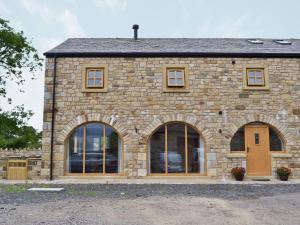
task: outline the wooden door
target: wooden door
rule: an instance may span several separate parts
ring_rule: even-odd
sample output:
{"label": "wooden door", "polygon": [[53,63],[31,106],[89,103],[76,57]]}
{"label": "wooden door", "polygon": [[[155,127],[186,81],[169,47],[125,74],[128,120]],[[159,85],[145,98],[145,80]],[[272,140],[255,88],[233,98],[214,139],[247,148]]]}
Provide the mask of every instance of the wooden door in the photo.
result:
{"label": "wooden door", "polygon": [[247,176],[271,176],[270,155],[269,132],[269,127],[266,125],[249,125],[245,127],[245,140],[247,155]]}

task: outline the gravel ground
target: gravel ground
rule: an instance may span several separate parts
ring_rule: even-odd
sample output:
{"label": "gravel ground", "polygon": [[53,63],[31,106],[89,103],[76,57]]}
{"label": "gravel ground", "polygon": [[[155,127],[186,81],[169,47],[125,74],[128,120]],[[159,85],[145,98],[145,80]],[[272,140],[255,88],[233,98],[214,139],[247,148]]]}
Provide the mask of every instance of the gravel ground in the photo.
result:
{"label": "gravel ground", "polygon": [[0,187],[0,224],[6,225],[48,224],[54,225],[63,224],[125,224],[208,224],[212,225],[217,224],[273,224],[300,224],[300,184],[199,184],[181,185],[145,184],[141,185],[131,184],[88,184],[66,185],[34,185],[34,187],[63,187],[64,191],[57,193],[31,192],[26,190],[33,185],[2,185]]}

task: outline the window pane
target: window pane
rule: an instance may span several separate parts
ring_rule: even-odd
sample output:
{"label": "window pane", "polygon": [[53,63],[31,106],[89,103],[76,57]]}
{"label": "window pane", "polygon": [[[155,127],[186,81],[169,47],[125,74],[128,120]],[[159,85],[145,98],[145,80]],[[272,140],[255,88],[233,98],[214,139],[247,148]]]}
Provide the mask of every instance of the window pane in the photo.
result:
{"label": "window pane", "polygon": [[175,79],[169,79],[169,81],[168,85],[176,85]]}
{"label": "window pane", "polygon": [[281,151],[283,150],[283,146],[282,142],[280,138],[274,130],[273,130],[270,126],[269,131],[270,139],[269,137],[270,143],[270,150],[273,151]]}
{"label": "window pane", "polygon": [[260,70],[256,70],[256,77],[258,78],[262,78],[262,71]]}
{"label": "window pane", "polygon": [[250,78],[254,78],[254,71],[250,70],[249,72],[248,70],[248,77]]}
{"label": "window pane", "polygon": [[177,85],[179,86],[183,86],[184,84],[184,80],[182,79],[177,79]]}
{"label": "window pane", "polygon": [[95,77],[98,78],[102,77],[102,72],[103,71],[99,70],[97,71],[96,72]]}
{"label": "window pane", "polygon": [[103,171],[103,125],[99,124],[89,124],[87,125],[86,126],[86,151],[85,172],[87,173],[102,173]]}
{"label": "window pane", "polygon": [[150,142],[150,172],[153,173],[165,173],[165,126],[163,126],[157,130],[151,137]]}
{"label": "window pane", "polygon": [[93,78],[95,74],[95,72],[93,71],[88,71],[88,78]]}
{"label": "window pane", "polygon": [[83,126],[77,128],[70,137],[69,139],[68,154],[68,158],[67,162],[68,166],[68,172],[71,173],[82,173],[83,171],[83,140],[84,132],[84,128]]}
{"label": "window pane", "polygon": [[199,173],[204,172],[204,154],[203,147],[201,150],[200,145],[200,137],[196,130],[188,126],[187,131],[188,154],[188,172],[195,173]]}
{"label": "window pane", "polygon": [[249,76],[248,80],[248,84],[251,85],[255,84],[255,79],[254,78],[250,78]]}
{"label": "window pane", "polygon": [[176,71],[176,78],[179,79],[183,79],[183,71]]}
{"label": "window pane", "polygon": [[185,125],[183,124],[168,124],[167,127],[167,131],[168,135],[167,136],[168,156],[168,173],[184,173],[185,171]]}
{"label": "window pane", "polygon": [[95,85],[98,86],[102,86],[102,80],[100,79],[96,79],[95,81]]}
{"label": "window pane", "polygon": [[169,79],[172,78],[174,79],[175,77],[175,71],[171,70],[169,71],[168,72],[168,77]]}
{"label": "window pane", "polygon": [[121,147],[118,135],[112,127],[108,126],[106,126],[106,132],[105,130],[106,136],[106,140],[105,159],[105,172],[108,173],[116,173],[120,172],[119,169],[119,162],[121,162]]}
{"label": "window pane", "polygon": [[244,151],[245,149],[245,139],[244,132],[244,128],[245,127],[241,128],[236,132],[232,138],[230,145],[230,151]]}
{"label": "window pane", "polygon": [[88,79],[88,86],[94,86],[94,79],[92,78],[93,79]]}

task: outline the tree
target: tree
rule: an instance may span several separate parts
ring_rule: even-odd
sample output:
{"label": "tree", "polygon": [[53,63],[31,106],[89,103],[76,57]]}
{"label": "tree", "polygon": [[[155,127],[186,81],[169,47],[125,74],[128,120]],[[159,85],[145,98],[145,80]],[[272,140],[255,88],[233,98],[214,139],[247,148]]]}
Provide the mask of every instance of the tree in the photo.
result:
{"label": "tree", "polygon": [[27,122],[33,114],[31,111],[25,111],[23,106],[17,106],[11,111],[4,111],[0,110],[0,148],[39,148],[41,145],[41,133],[31,126],[27,126]]}
{"label": "tree", "polygon": [[36,49],[30,45],[31,44],[24,35],[23,31],[18,32],[8,25],[8,21],[0,18],[0,96],[6,97],[7,90],[6,89],[7,81],[12,81],[20,85],[24,83],[25,79],[22,72],[26,67],[32,75],[32,78],[34,78],[34,72],[42,67],[42,60],[39,56]]}
{"label": "tree", "polygon": [[[39,56],[36,49],[31,44],[24,35],[23,31],[18,32],[8,25],[8,21],[0,18],[0,97],[6,98],[7,90],[7,82],[10,81],[17,83],[18,85],[22,85],[26,78],[23,73],[24,70],[28,70],[32,76],[33,80],[36,71],[42,67],[42,60]],[[3,111],[0,104],[0,148],[36,148],[41,146],[41,132],[39,132],[34,128],[26,124],[33,114],[31,111],[25,111],[23,105],[16,107],[11,111]],[[8,99],[10,104],[12,102]]]}

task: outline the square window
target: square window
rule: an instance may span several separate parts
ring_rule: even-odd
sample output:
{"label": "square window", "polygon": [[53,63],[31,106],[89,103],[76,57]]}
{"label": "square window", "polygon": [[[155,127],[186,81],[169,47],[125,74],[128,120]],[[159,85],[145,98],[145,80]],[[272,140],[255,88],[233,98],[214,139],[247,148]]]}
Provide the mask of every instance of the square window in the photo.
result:
{"label": "square window", "polygon": [[265,86],[264,69],[260,68],[256,68],[254,69],[247,69],[247,85],[250,86]]}
{"label": "square window", "polygon": [[167,69],[167,86],[170,87],[183,87],[185,86],[184,79],[184,68],[177,68],[175,69],[171,68],[173,69]]}
{"label": "square window", "polygon": [[103,88],[103,69],[101,68],[97,69],[99,68],[92,69],[88,68],[87,71],[87,81],[86,88]]}
{"label": "square window", "polygon": [[95,92],[93,93],[100,92],[107,92],[108,90],[108,65],[106,64],[83,64],[82,67],[82,92]]}

